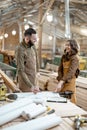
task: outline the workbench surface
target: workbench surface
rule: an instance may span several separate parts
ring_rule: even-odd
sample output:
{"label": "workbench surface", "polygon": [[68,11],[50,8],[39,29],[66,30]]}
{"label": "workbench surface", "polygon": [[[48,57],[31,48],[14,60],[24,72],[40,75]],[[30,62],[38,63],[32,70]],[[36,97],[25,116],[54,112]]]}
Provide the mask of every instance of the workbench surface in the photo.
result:
{"label": "workbench surface", "polygon": [[[50,129],[51,130],[74,130],[74,121],[75,115],[79,114],[80,115],[85,115],[83,116],[87,117],[87,112],[80,108],[70,102],[66,103],[48,103],[47,101],[47,105],[54,109],[55,109],[56,116],[57,115],[62,117],[62,123],[60,125]],[[18,118],[14,120],[13,121],[6,124],[0,127],[0,130],[5,130],[3,129],[9,126],[16,125],[14,124],[19,124],[20,122],[24,122],[24,118],[23,120],[21,116],[20,118]],[[83,125],[80,129],[81,130],[87,130],[87,123]],[[8,104],[8,102],[4,101],[2,102],[0,102],[0,107],[6,104]]]}

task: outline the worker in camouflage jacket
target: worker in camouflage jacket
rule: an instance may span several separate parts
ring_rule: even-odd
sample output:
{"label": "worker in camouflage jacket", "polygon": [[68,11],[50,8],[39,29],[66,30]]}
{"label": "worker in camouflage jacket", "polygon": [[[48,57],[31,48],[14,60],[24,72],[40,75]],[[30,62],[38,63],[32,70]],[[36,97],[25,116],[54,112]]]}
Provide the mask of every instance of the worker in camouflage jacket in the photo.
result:
{"label": "worker in camouflage jacket", "polygon": [[38,65],[37,54],[36,49],[34,44],[36,41],[36,31],[34,29],[30,28],[26,30],[24,34],[24,38],[22,42],[18,45],[15,52],[15,56],[17,64],[17,73],[18,77],[19,89],[23,92],[33,92],[35,93],[39,91],[39,87],[36,87],[35,84],[36,74],[38,70]]}

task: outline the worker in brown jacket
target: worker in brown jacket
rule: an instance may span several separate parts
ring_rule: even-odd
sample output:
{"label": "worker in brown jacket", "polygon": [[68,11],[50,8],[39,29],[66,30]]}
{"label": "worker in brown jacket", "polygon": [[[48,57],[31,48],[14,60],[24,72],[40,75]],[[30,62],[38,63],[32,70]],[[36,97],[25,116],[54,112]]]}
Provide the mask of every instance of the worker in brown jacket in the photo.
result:
{"label": "worker in brown jacket", "polygon": [[36,49],[34,44],[36,41],[36,31],[34,29],[30,28],[26,30],[24,34],[24,38],[22,42],[18,45],[16,49],[15,54],[17,65],[17,69],[18,79],[19,87],[22,92],[33,92],[35,93],[39,91],[39,88],[35,86],[35,80],[38,67],[37,54]]}
{"label": "worker in brown jacket", "polygon": [[76,103],[76,78],[78,77],[79,71],[79,60],[78,53],[79,47],[76,41],[74,40],[68,40],[65,44],[64,54],[61,59],[61,63],[58,69],[58,75],[57,80],[58,78],[58,84],[56,88],[55,92],[61,92],[59,91],[63,92],[67,90],[72,91],[73,93],[72,97],[71,98],[71,102]]}

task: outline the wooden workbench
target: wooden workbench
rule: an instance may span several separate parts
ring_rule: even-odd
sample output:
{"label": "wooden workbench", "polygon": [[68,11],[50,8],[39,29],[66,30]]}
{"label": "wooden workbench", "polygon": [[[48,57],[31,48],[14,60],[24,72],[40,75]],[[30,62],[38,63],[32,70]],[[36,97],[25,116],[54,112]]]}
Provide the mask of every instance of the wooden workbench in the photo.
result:
{"label": "wooden workbench", "polygon": [[[50,129],[51,130],[74,130],[74,121],[75,115],[85,115],[83,116],[87,117],[87,112],[80,108],[70,102],[66,103],[54,103],[46,102],[46,105],[50,106],[51,108],[55,109],[56,116],[57,115],[62,117],[62,123],[60,125]],[[14,124],[19,124],[20,122],[24,122],[25,120],[21,117],[19,118],[18,118],[9,123],[6,124],[0,127],[0,130],[5,130],[3,129],[9,126],[16,125]],[[81,128],[80,130],[87,130],[87,124],[84,124]],[[5,102],[0,102],[0,106],[4,105],[8,102],[3,101]]]}

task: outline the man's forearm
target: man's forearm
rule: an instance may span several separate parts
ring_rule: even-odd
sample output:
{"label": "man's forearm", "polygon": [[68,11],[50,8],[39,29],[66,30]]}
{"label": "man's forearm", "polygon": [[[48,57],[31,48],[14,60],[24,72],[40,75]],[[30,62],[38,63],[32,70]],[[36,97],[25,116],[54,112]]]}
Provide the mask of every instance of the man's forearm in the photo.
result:
{"label": "man's forearm", "polygon": [[20,74],[23,80],[28,87],[32,88],[34,86],[31,82],[27,76],[25,72],[20,72]]}

